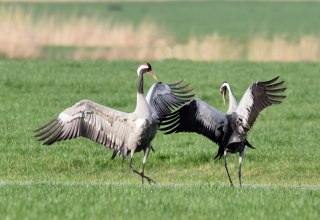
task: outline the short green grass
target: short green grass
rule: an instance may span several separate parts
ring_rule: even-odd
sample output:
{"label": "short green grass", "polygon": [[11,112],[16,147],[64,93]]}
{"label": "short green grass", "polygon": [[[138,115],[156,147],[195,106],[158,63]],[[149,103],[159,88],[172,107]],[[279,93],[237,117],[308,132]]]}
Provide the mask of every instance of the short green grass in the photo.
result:
{"label": "short green grass", "polygon": [[[83,99],[89,99],[116,109],[128,112],[134,110],[136,90],[136,69],[139,63],[131,61],[106,62],[102,61],[81,62],[61,61],[22,61],[0,60],[0,135],[0,181],[12,183],[36,183],[29,185],[0,185],[1,206],[0,217],[6,219],[36,218],[43,219],[46,215],[52,219],[69,218],[93,219],[108,216],[112,217],[140,219],[148,213],[151,219],[168,218],[211,219],[215,217],[227,219],[238,217],[245,219],[251,218],[278,219],[282,217],[288,219],[299,216],[304,219],[315,219],[319,214],[319,188],[313,190],[281,187],[233,189],[229,187],[222,160],[213,160],[218,147],[202,136],[187,134],[178,134],[166,136],[159,132],[153,142],[155,153],[151,153],[146,168],[146,174],[155,179],[158,184],[154,186],[141,186],[139,177],[128,170],[128,159],[123,162],[120,158],[110,161],[112,151],[83,138],[61,142],[49,147],[42,145],[33,138],[33,130],[44,124],[66,108]],[[248,138],[257,150],[248,150],[243,169],[243,180],[245,184],[305,184],[320,185],[319,149],[317,136],[320,129],[319,101],[320,63],[267,63],[225,62],[215,63],[168,60],[160,62],[152,62],[153,68],[160,81],[170,83],[183,79],[187,82],[191,82],[197,96],[221,110],[226,112],[227,106],[223,106],[219,90],[221,83],[226,80],[230,83],[237,98],[239,100],[249,84],[258,80],[267,80],[277,75],[287,82],[287,97],[281,105],[270,107],[261,114]],[[230,155],[229,163],[232,177],[237,185],[237,155]],[[135,156],[134,166],[140,169],[142,157],[141,152]],[[154,81],[146,75],[145,84],[145,92]],[[65,185],[72,182],[88,184],[80,186]],[[90,185],[90,183],[102,183],[102,185]]]}
{"label": "short green grass", "polygon": [[263,1],[242,1],[238,2],[232,1],[209,1],[181,2],[177,1],[169,2],[135,2],[101,3],[93,2],[79,4],[71,3],[4,3],[0,5],[5,8],[13,8],[17,7],[30,12],[35,16],[37,21],[42,20],[37,16],[53,16],[64,20],[68,17],[82,17],[112,20],[115,24],[122,23],[128,23],[139,24],[147,21],[157,24],[159,27],[175,37],[179,40],[185,40],[193,36],[200,37],[216,33],[224,37],[238,38],[246,39],[255,36],[270,37],[275,36],[284,35],[291,39],[307,35],[319,35],[320,31],[320,27],[319,23],[320,17],[320,3],[303,1],[299,2]]}
{"label": "short green grass", "polygon": [[24,186],[14,185],[4,187],[0,185],[0,216],[4,219],[315,219],[319,218],[320,190],[312,190],[293,188],[250,188],[238,189],[213,185],[201,185],[191,186],[187,185],[175,186],[146,186],[113,184],[107,185],[97,185],[93,186],[81,185],[40,184]]}

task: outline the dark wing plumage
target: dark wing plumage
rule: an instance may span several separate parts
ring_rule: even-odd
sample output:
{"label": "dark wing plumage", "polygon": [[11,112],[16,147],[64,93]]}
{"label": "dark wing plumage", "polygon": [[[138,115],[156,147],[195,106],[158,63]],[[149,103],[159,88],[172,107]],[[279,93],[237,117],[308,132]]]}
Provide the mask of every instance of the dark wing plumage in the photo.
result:
{"label": "dark wing plumage", "polygon": [[259,81],[249,86],[242,98],[236,110],[236,112],[240,124],[244,130],[240,132],[245,134],[248,130],[250,130],[258,116],[261,111],[267,107],[273,104],[280,104],[281,102],[286,96],[283,95],[283,92],[287,89],[283,87],[284,81],[277,82],[279,78],[279,76],[271,80],[262,82]]}
{"label": "dark wing plumage", "polygon": [[180,108],[169,115],[162,121],[161,126],[159,130],[161,130],[168,134],[176,132],[195,132],[201,134],[205,136],[217,144],[222,142],[227,131],[228,124],[228,120],[225,114],[221,112],[199,99],[195,99],[187,103]]}
{"label": "dark wing plumage", "polygon": [[50,145],[58,141],[76,138],[80,136],[85,137],[110,148],[113,148],[115,152],[121,154],[124,158],[127,154],[127,148],[125,145],[132,126],[133,126],[128,118],[129,118],[129,114],[111,109],[88,100],[84,100],[80,102],[62,112],[53,120],[39,129],[35,130],[38,141],[42,141],[44,145]]}
{"label": "dark wing plumage", "polygon": [[189,93],[194,89],[189,89],[189,84],[181,85],[182,81],[172,84],[165,84],[160,82],[158,83],[154,83],[147,93],[146,99],[156,118],[161,122],[166,116],[172,112],[172,110],[177,108],[181,106],[185,103],[191,100],[195,95]]}

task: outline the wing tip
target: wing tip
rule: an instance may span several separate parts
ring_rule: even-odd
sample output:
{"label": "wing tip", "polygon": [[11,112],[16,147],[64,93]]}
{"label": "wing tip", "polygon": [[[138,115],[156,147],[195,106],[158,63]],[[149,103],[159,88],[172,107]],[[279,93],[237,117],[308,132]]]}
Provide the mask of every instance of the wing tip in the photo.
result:
{"label": "wing tip", "polygon": [[59,117],[56,117],[52,119],[47,123],[39,128],[35,130],[32,131],[34,132],[38,132],[46,128],[59,119],[57,118]]}
{"label": "wing tip", "polygon": [[167,84],[169,87],[181,84],[184,80],[184,79],[181,80],[175,83],[169,84]]}
{"label": "wing tip", "polygon": [[36,134],[32,137],[37,138],[37,141],[42,142],[42,145],[50,145],[57,141],[56,139],[57,133],[58,135],[61,131],[62,130],[61,125],[62,121],[57,117],[56,117],[48,123],[43,126],[40,128],[33,131]]}

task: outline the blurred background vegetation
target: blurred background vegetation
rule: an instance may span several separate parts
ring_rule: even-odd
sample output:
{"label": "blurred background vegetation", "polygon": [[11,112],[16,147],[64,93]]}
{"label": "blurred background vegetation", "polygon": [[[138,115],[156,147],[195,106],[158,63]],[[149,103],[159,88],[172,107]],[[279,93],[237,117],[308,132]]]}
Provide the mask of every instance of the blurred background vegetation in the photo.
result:
{"label": "blurred background vegetation", "polygon": [[126,59],[147,60],[177,59],[200,60],[210,61],[219,60],[279,61],[320,61],[320,3],[311,1],[192,1],[55,1],[46,1],[4,2],[0,3],[0,52],[2,57],[7,58],[74,59],[78,60],[91,59],[107,59],[111,60]]}

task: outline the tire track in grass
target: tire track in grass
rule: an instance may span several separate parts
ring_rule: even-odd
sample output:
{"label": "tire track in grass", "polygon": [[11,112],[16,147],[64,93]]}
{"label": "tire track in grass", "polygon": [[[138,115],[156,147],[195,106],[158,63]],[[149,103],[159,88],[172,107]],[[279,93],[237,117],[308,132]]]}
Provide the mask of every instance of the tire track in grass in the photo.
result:
{"label": "tire track in grass", "polygon": [[[41,185],[72,186],[85,186],[83,187],[92,186],[100,187],[109,186],[141,186],[141,184],[135,183],[108,182],[45,182],[47,181],[41,182],[18,182],[4,181],[0,181],[0,187],[15,186],[34,186]],[[295,188],[313,190],[320,190],[320,184],[243,184],[243,188]],[[158,188],[167,187],[195,187],[205,186],[210,187],[228,187],[228,184],[202,184],[198,183],[192,184],[193,183],[186,184],[172,183],[174,184],[167,183],[162,184],[157,184],[153,186]],[[235,188],[239,188],[237,185]],[[150,185],[145,185],[148,187]]]}

